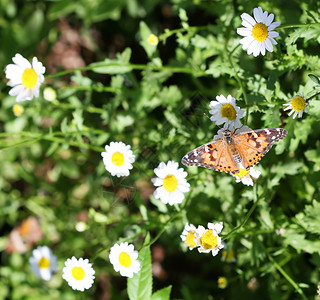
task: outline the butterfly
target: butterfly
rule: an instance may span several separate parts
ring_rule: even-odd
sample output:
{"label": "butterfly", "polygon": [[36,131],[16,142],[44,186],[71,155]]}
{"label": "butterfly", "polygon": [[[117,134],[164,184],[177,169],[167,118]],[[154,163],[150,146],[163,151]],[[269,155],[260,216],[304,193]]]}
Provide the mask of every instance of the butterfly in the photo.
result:
{"label": "butterfly", "polygon": [[182,159],[182,164],[189,166],[200,166],[222,172],[236,174],[240,172],[240,169],[244,169],[248,170],[259,162],[264,155],[268,152],[275,143],[282,139],[287,135],[287,130],[280,128],[270,128],[266,129],[250,130],[237,133],[228,129],[222,129],[220,134],[210,142],[201,146],[200,146],[186,154]]}

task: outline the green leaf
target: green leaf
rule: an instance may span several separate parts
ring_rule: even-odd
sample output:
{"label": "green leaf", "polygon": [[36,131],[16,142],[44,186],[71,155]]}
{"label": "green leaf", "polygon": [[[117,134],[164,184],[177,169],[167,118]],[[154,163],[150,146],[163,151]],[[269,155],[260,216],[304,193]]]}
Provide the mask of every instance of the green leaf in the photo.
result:
{"label": "green leaf", "polygon": [[152,289],[152,280],[151,257],[151,252],[149,246],[140,250],[138,259],[141,264],[141,270],[131,278],[128,278],[127,290],[128,294],[130,300],[147,300],[151,299]]}
{"label": "green leaf", "polygon": [[320,79],[316,76],[312,74],[308,74],[309,78],[314,82],[319,85],[320,85]]}
{"label": "green leaf", "polygon": [[95,63],[93,63],[89,65],[92,69],[92,71],[101,74],[122,74],[130,72],[132,69],[129,62],[131,55],[131,50],[130,48],[126,48],[121,54],[118,54],[116,59],[114,60],[108,59],[108,58],[103,61]]}
{"label": "green leaf", "polygon": [[320,234],[320,226],[319,228],[320,220],[320,203],[319,203],[315,200],[314,200],[311,205],[306,205],[304,211],[305,212],[297,213],[296,218],[301,225],[303,226],[306,231],[317,234]]}
{"label": "green leaf", "polygon": [[168,300],[170,299],[170,295],[172,286],[167,286],[169,287],[166,287],[162,289],[157,291],[152,295],[151,300]]}
{"label": "green leaf", "polygon": [[143,47],[147,54],[149,58],[152,58],[157,52],[157,45],[152,45],[148,40],[148,39],[152,33],[152,32],[146,24],[145,22],[141,21],[140,24],[139,28],[141,36],[141,38],[140,45]]}

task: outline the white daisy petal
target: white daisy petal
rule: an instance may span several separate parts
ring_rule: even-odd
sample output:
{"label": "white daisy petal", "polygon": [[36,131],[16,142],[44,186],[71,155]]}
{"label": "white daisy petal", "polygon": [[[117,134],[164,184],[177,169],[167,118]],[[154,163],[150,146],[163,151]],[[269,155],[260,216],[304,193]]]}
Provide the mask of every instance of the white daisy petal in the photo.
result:
{"label": "white daisy petal", "polygon": [[15,89],[10,89],[9,95],[16,96],[16,101],[18,102],[32,99],[39,96],[40,87],[44,79],[45,67],[43,67],[42,63],[38,61],[36,57],[33,58],[33,62],[32,64],[20,54],[16,54],[11,60],[16,64],[11,64],[7,65],[5,71],[7,80],[9,80],[7,84]]}
{"label": "white daisy petal", "polygon": [[302,93],[297,93],[297,95],[292,98],[288,100],[288,102],[284,104],[285,108],[284,107],[284,111],[291,109],[291,110],[288,114],[290,117],[293,113],[293,119],[295,119],[298,115],[298,118],[301,118],[303,116],[303,112],[308,112],[308,109],[306,99]]}
{"label": "white daisy petal", "polygon": [[47,281],[51,279],[53,273],[56,271],[57,267],[57,260],[56,256],[53,255],[51,249],[46,246],[39,246],[39,247],[33,250],[33,253],[32,251],[33,256],[29,258],[30,268],[34,273],[36,277],[40,277],[44,280]]}
{"label": "white daisy petal", "polygon": [[[243,24],[242,22],[242,25],[246,27],[252,26],[251,27],[251,28],[255,25],[256,23],[256,22],[249,14],[245,13],[244,12],[241,16]],[[245,24],[249,24],[250,25],[248,26],[246,26]],[[247,23],[244,24],[244,21],[245,22]]]}
{"label": "white daisy petal", "polygon": [[92,285],[94,281],[95,275],[94,277],[95,272],[92,267],[92,264],[90,264],[88,259],[79,258],[79,260],[73,256],[71,259],[69,258],[65,262],[65,266],[62,271],[63,272],[62,277],[65,281],[66,280],[70,287],[74,290],[84,291],[85,289],[89,289]]}
{"label": "white daisy petal", "polygon": [[102,152],[101,155],[103,159],[103,162],[107,171],[113,176],[121,177],[122,176],[129,176],[130,172],[128,171],[133,168],[132,164],[135,160],[135,156],[131,150],[131,146],[127,145],[122,142],[111,142],[110,145],[106,145],[105,148],[106,152]]}
{"label": "white daisy petal", "polygon": [[141,263],[137,260],[138,256],[138,251],[134,250],[134,246],[132,244],[128,244],[128,242],[123,242],[125,243],[115,244],[110,250],[109,259],[114,268],[115,271],[120,273],[121,276],[132,278],[134,274],[139,272],[141,267]]}
{"label": "white daisy petal", "polygon": [[153,170],[158,177],[151,179],[152,183],[157,187],[153,194],[156,199],[160,199],[164,204],[174,205],[175,204],[180,204],[184,199],[184,194],[190,190],[190,185],[185,178],[187,175],[183,168],[179,168],[179,163],[172,161],[168,161],[167,164],[161,162],[158,167]]}
{"label": "white daisy petal", "polygon": [[261,7],[253,8],[253,14],[254,18],[245,13],[241,14],[243,28],[237,28],[237,33],[241,36],[246,37],[239,41],[243,46],[243,50],[247,50],[247,54],[252,54],[256,57],[260,54],[265,55],[266,49],[270,52],[273,52],[273,45],[277,44],[274,39],[280,35],[278,33],[273,31],[276,27],[280,25],[280,22],[273,22],[274,17],[273,13],[268,15],[268,11],[263,11]]}

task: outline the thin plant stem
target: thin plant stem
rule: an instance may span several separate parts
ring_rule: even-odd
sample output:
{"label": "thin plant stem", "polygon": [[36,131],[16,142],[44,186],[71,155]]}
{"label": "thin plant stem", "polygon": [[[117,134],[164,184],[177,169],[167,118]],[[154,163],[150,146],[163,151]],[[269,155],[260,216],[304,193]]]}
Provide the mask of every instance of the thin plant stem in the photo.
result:
{"label": "thin plant stem", "polygon": [[[229,62],[234,72],[234,76],[240,87],[242,92],[243,97],[245,102],[246,108],[246,117],[245,122],[247,125],[249,113],[249,108],[247,96],[244,85],[242,81],[239,76],[238,76],[236,71],[235,68],[234,64],[232,60],[232,53],[236,50],[238,46],[231,51],[231,53],[227,53],[227,55]],[[227,48],[226,51],[227,52]]]}
{"label": "thin plant stem", "polygon": [[272,262],[275,267],[283,276],[293,287],[296,291],[296,292],[300,294],[303,299],[307,300],[307,298],[304,293],[302,289],[299,286],[279,264],[274,260],[270,254],[266,252],[268,259]]}
{"label": "thin plant stem", "polygon": [[255,194],[255,198],[256,198],[254,203],[245,217],[241,224],[237,226],[226,235],[227,236],[222,237],[222,240],[225,240],[229,238],[233,235],[239,230],[243,227],[244,227],[250,217],[254,211],[257,206],[260,199],[257,195],[258,191],[257,184],[254,185]]}
{"label": "thin plant stem", "polygon": [[276,28],[277,30],[280,29],[294,28],[299,27],[305,27],[320,26],[320,23],[312,23],[308,24],[295,24],[285,25],[281,25]]}

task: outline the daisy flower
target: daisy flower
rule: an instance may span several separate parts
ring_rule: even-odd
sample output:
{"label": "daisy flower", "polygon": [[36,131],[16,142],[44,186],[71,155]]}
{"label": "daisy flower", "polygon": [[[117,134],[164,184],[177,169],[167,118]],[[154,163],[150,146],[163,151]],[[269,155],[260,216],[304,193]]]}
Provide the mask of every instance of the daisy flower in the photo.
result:
{"label": "daisy flower", "polygon": [[253,54],[256,58],[260,53],[265,56],[265,52],[266,48],[269,52],[273,52],[273,45],[276,45],[277,43],[274,38],[278,37],[280,34],[273,30],[280,25],[280,22],[272,22],[274,18],[274,14],[269,14],[269,17],[267,11],[263,11],[261,7],[253,8],[253,14],[254,18],[249,15],[250,14],[244,13],[241,15],[243,28],[237,28],[237,33],[242,36],[245,36],[239,41],[243,46],[243,50],[247,50],[247,54]]}
{"label": "daisy flower", "polygon": [[46,246],[40,246],[33,250],[32,255],[29,259],[30,267],[30,268],[34,273],[36,277],[41,277],[42,279],[47,281],[51,279],[52,274],[56,271],[57,267],[57,259],[55,255],[53,255],[51,249]]}
{"label": "daisy flower", "polygon": [[150,34],[147,39],[148,43],[153,46],[157,46],[157,45],[159,41],[158,37],[156,35],[152,34]]}
{"label": "daisy flower", "polygon": [[238,183],[241,182],[245,185],[249,186],[253,186],[255,180],[256,181],[258,179],[261,173],[261,172],[255,169],[253,168],[255,167],[252,167],[248,170],[241,168],[239,173],[233,174],[231,174],[232,176],[236,178],[236,182]]}
{"label": "daisy flower", "polygon": [[190,190],[190,185],[185,178],[187,175],[183,168],[179,168],[178,163],[173,161],[168,161],[168,163],[161,162],[158,167],[154,169],[154,172],[158,177],[151,179],[152,183],[158,188],[154,192],[154,197],[161,200],[165,204],[173,205],[182,203],[184,199],[184,194]]}
{"label": "daisy flower", "polygon": [[110,250],[109,259],[114,268],[115,272],[120,272],[121,276],[123,276],[131,278],[133,277],[134,273],[138,273],[140,271],[141,265],[139,261],[137,260],[138,256],[138,251],[134,250],[134,246],[132,244],[128,244],[128,242],[123,242],[125,243],[115,244]]}
{"label": "daisy flower", "polygon": [[288,103],[284,104],[284,107],[285,105],[284,111],[291,109],[291,110],[288,115],[291,116],[293,113],[293,120],[298,115],[299,118],[301,118],[303,114],[303,112],[307,113],[308,111],[306,100],[306,96],[305,98],[302,93],[298,93],[296,96],[288,100]]}
{"label": "daisy flower", "polygon": [[102,152],[101,154],[103,158],[103,162],[107,171],[111,173],[111,175],[119,177],[123,176],[127,176],[130,174],[129,170],[133,169],[132,164],[135,160],[135,156],[132,151],[130,145],[127,145],[122,142],[111,142],[110,145],[106,145],[105,148],[106,152]]}
{"label": "daisy flower", "polygon": [[7,79],[10,81],[6,84],[13,88],[9,92],[9,96],[16,96],[16,101],[19,102],[26,100],[30,100],[34,97],[39,97],[40,86],[44,79],[45,68],[42,63],[38,61],[37,57],[33,57],[32,64],[20,54],[16,54],[12,59],[15,64],[10,64],[6,66],[5,74]]}
{"label": "daisy flower", "polygon": [[232,125],[236,128],[241,126],[241,124],[240,120],[243,116],[244,115],[244,111],[240,109],[241,108],[235,105],[235,101],[236,99],[230,95],[228,95],[226,99],[225,96],[221,95],[220,96],[216,96],[216,101],[211,101],[209,105],[211,109],[209,113],[213,115],[211,116],[210,120],[216,122],[216,125],[220,125],[224,123],[225,123],[225,127],[227,125]]}
{"label": "daisy flower", "polygon": [[92,269],[92,264],[90,264],[88,259],[79,258],[79,260],[73,256],[71,259],[69,257],[65,262],[65,266],[63,270],[62,278],[65,279],[72,288],[74,290],[84,291],[84,289],[89,289],[92,285],[94,281],[95,275],[94,277],[95,272],[93,268]]}
{"label": "daisy flower", "polygon": [[219,236],[219,234],[223,228],[223,222],[218,222],[220,223],[208,223],[208,229],[200,225],[197,229],[196,232],[196,236],[198,247],[198,251],[201,253],[207,253],[211,252],[213,256],[216,256],[218,253],[224,246],[222,243],[221,239]]}
{"label": "daisy flower", "polygon": [[191,250],[197,247],[196,240],[195,236],[196,228],[193,224],[190,224],[186,223],[183,231],[181,235],[180,236],[182,240],[189,248],[189,250]]}

